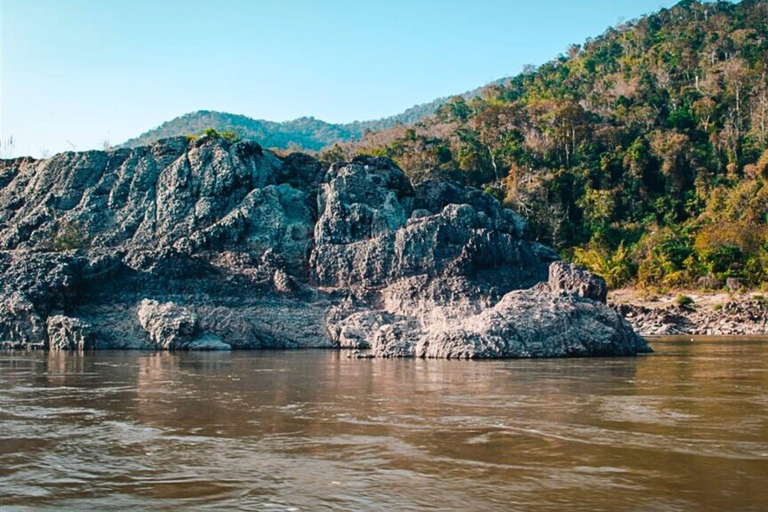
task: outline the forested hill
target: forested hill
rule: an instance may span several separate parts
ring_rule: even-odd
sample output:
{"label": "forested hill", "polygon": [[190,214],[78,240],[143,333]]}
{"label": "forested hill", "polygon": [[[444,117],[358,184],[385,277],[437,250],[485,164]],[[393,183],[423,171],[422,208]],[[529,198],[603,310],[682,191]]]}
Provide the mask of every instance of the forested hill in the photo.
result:
{"label": "forested hill", "polygon": [[[265,147],[282,150],[295,148],[305,150],[318,151],[337,143],[359,140],[368,131],[377,131],[384,130],[400,125],[411,125],[437,112],[438,108],[447,102],[450,98],[440,98],[430,102],[412,107],[397,115],[377,120],[337,124],[329,123],[310,117],[306,117],[284,122],[276,122],[254,119],[247,116],[221,112],[203,110],[186,114],[164,123],[158,127],[123,143],[120,147],[135,147],[149,144],[161,139],[182,135],[198,135],[209,129],[214,129],[220,132],[231,132],[242,138],[256,141]],[[480,93],[480,89],[476,89],[460,96],[469,99]]]}
{"label": "forested hill", "polygon": [[707,3],[685,0],[676,6],[614,28],[580,46],[575,45],[553,61],[485,90],[477,98],[453,98],[433,116],[411,127],[399,127],[366,136],[360,143],[335,146],[324,154],[328,162],[350,153],[365,152],[391,156],[415,179],[444,175],[485,188],[532,220],[532,235],[555,245],[566,257],[573,257],[602,274],[614,285],[637,283],[653,287],[718,286],[728,277],[739,277],[752,287],[766,283],[768,256],[766,220],[768,216],[768,95],[768,2],[755,0]]}

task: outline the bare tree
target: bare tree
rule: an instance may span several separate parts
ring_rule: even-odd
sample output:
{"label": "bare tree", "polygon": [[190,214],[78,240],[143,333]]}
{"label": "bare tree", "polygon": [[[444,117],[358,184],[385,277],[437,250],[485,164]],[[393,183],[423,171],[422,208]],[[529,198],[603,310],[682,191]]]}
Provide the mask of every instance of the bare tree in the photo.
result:
{"label": "bare tree", "polygon": [[3,141],[0,141],[0,157],[8,159],[13,158],[14,151],[15,147],[15,142],[12,134],[9,138]]}

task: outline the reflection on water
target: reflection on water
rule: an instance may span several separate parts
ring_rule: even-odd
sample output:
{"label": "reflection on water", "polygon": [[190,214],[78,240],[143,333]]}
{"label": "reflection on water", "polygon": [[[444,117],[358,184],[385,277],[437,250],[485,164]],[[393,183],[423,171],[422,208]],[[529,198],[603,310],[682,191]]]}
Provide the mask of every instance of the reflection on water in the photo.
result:
{"label": "reflection on water", "polygon": [[91,354],[0,352],[0,505],[3,509],[112,510],[131,508],[162,510],[194,509],[265,510],[370,509],[563,510],[766,510],[768,500],[768,343],[742,340],[696,342],[669,340],[655,343],[656,354],[639,358],[469,362],[409,360],[351,360],[334,351],[187,353],[102,352]]}

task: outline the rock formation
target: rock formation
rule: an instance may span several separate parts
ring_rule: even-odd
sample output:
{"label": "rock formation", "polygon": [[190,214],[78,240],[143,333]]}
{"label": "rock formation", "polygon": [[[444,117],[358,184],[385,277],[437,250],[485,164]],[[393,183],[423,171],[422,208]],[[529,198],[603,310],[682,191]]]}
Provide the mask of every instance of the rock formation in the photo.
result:
{"label": "rock formation", "polygon": [[17,159],[2,162],[0,172],[0,339],[5,346],[71,349],[104,348],[146,348],[175,350],[322,347],[354,348],[383,356],[472,358],[604,355],[627,355],[650,350],[619,315],[605,306],[605,283],[595,276],[558,261],[554,251],[524,238],[525,221],[483,192],[447,182],[429,181],[414,185],[388,158],[363,157],[325,169],[314,158],[297,153],[281,159],[252,142],[230,142],[208,136],[192,141],[182,137],[131,150],[61,154],[47,160]]}
{"label": "rock formation", "polygon": [[768,304],[765,300],[746,297],[734,297],[715,308],[704,305],[679,306],[674,304],[652,307],[630,304],[613,304],[612,307],[629,321],[633,328],[644,336],[764,336],[768,331]]}

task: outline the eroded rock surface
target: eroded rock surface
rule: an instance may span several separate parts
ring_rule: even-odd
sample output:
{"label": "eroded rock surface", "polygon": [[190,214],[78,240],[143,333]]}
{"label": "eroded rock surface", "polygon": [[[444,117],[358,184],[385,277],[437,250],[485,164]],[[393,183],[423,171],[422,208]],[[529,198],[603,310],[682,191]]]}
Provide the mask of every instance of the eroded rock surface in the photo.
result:
{"label": "eroded rock surface", "polygon": [[310,156],[295,154],[282,159],[250,142],[230,142],[205,136],[197,140],[171,139],[146,147],[105,152],[65,153],[46,160],[19,159],[2,162],[0,192],[0,338],[6,346],[72,349],[97,348],[150,348],[174,350],[322,347],[348,348],[382,356],[457,357],[471,358],[633,354],[648,348],[616,314],[604,306],[604,283],[590,274],[558,262],[554,251],[524,238],[525,221],[483,192],[448,182],[427,181],[416,186],[387,158],[361,157],[326,169]]}
{"label": "eroded rock surface", "polygon": [[55,315],[48,317],[46,324],[46,332],[48,340],[48,347],[52,350],[85,350],[95,348],[95,340],[93,334],[91,325],[77,318],[72,318],[62,315]]}
{"label": "eroded rock surface", "polygon": [[553,292],[559,292],[574,293],[582,297],[598,301],[605,304],[607,300],[608,290],[608,286],[603,278],[582,269],[571,263],[559,262],[555,262],[550,267],[548,283],[550,288]]}
{"label": "eroded rock surface", "polygon": [[613,304],[612,307],[629,321],[633,328],[644,336],[742,336],[746,335],[761,336],[768,334],[768,303],[764,300],[735,296],[717,308],[695,305],[685,306],[671,305],[652,307],[628,304]]}

